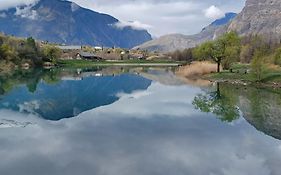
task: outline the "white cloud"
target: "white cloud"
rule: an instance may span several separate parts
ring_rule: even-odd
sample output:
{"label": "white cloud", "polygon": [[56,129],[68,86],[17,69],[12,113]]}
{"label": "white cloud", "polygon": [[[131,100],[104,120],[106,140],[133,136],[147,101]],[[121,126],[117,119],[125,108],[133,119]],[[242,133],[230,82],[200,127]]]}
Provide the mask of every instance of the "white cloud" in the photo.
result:
{"label": "white cloud", "polygon": [[40,102],[36,100],[33,101],[27,102],[26,102],[22,104],[20,104],[18,105],[20,113],[21,112],[27,112],[31,114],[36,114],[36,112],[34,112],[40,108]]}
{"label": "white cloud", "polygon": [[147,30],[152,28],[152,26],[147,24],[144,24],[139,21],[130,21],[126,22],[122,21],[123,22],[118,22],[113,25],[116,27],[122,29],[126,27],[130,27],[136,30],[145,30],[143,29]]}
{"label": "white cloud", "polygon": [[136,91],[130,94],[127,94],[123,92],[119,93],[116,95],[118,98],[122,98],[135,99],[139,99],[143,97],[151,95],[151,93],[146,91]]}
{"label": "white cloud", "polygon": [[[41,173],[59,175],[73,175],[80,174],[87,175],[94,174],[98,175],[105,174],[124,175],[161,174],[236,175],[256,174],[263,175],[275,175],[280,174],[280,167],[277,163],[281,161],[280,142],[259,132],[245,121],[229,126],[215,119],[212,115],[197,112],[191,113],[195,110],[191,102],[193,98],[192,95],[202,91],[200,89],[187,86],[165,86],[154,82],[147,91],[152,92],[150,96],[140,95],[138,99],[130,98],[126,93],[116,103],[88,111],[74,118],[61,120],[56,122],[46,121],[35,116],[10,111],[0,110],[0,122],[2,118],[9,129],[1,129],[0,136],[1,157],[5,157],[0,163],[0,174],[15,174],[28,175]],[[18,127],[24,126],[28,123],[32,123],[25,128]],[[17,122],[7,122],[6,117],[11,121]],[[131,96],[137,96],[135,91]]]}
{"label": "white cloud", "polygon": [[23,7],[16,7],[16,10],[15,15],[19,16],[23,18],[27,18],[33,20],[35,20],[37,16],[37,12],[36,11],[31,9],[32,7],[32,5],[29,5],[22,8]]}
{"label": "white cloud", "polygon": [[38,2],[38,0],[1,0],[0,3],[0,10],[4,10],[10,8],[22,5],[27,5],[36,4],[34,3]]}
{"label": "white cloud", "polygon": [[245,0],[206,0],[202,1],[192,0],[71,0],[82,6],[96,11],[109,14],[115,17],[121,21],[140,21],[145,24],[149,24],[153,26],[152,28],[148,28],[148,30],[152,35],[159,36],[172,33],[192,34],[200,32],[202,28],[210,24],[214,19],[207,18],[205,15],[204,9],[206,9],[213,5],[220,9],[224,12],[240,12],[244,5]]}
{"label": "white cloud", "polygon": [[[181,94],[187,94],[192,92],[192,94],[196,94],[200,92],[200,88],[194,88],[186,86],[169,86],[163,85],[159,83],[153,83],[147,90],[143,91],[136,91],[129,94],[120,93],[116,94],[120,99],[116,102],[108,106],[103,106],[83,113],[79,115],[80,117],[89,116],[99,116],[104,117],[109,114],[113,114],[117,117],[118,116],[122,116],[127,117],[132,116],[142,118],[148,118],[156,116],[167,116],[172,113],[174,117],[190,117],[197,113],[197,110],[193,107],[192,102],[195,96],[189,95],[184,96]],[[137,113],[139,115],[132,115]],[[130,105],[130,107],[127,106]]]}
{"label": "white cloud", "polygon": [[[34,20],[35,20],[37,16],[37,12],[31,9],[39,0],[10,0],[8,1],[0,1],[0,10],[5,10],[7,9],[16,7],[16,10],[15,15],[19,16],[23,18],[28,18]],[[6,13],[4,12],[0,14],[0,18],[1,16],[2,18],[6,17]]]}
{"label": "white cloud", "polygon": [[205,15],[205,17],[215,20],[216,19],[223,17],[225,13],[220,9],[217,7],[213,5],[211,6],[205,10],[204,9]]}

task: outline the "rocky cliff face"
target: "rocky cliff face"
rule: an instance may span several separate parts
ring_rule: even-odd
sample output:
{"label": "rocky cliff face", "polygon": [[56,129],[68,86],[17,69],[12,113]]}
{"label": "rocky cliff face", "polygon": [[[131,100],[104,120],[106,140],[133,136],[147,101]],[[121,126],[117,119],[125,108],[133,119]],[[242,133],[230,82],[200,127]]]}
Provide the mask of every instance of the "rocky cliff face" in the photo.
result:
{"label": "rocky cliff face", "polygon": [[246,5],[242,11],[229,25],[227,30],[230,31],[235,31],[239,33],[241,35],[246,35],[255,34],[259,35],[266,36],[266,38],[272,39],[278,41],[280,41],[281,35],[281,1],[279,0],[247,0]]}
{"label": "rocky cliff face", "polygon": [[145,30],[136,30],[131,27],[125,27],[121,28],[114,25],[119,22],[117,19],[109,15],[100,13],[83,8],[74,3],[60,0],[40,0],[36,3],[28,6],[22,6],[1,11],[0,12],[0,32],[21,37],[25,37],[32,36],[37,39],[42,40],[46,40],[52,42],[69,44],[80,45],[95,45],[112,47],[113,46],[126,48],[130,48],[152,39],[150,34]]}

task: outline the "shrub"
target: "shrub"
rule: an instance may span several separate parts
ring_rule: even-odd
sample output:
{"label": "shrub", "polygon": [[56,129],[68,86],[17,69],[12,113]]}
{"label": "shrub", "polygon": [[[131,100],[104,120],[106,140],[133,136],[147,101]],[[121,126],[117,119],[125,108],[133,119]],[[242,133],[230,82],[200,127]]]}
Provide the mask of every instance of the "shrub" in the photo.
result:
{"label": "shrub", "polygon": [[217,65],[213,63],[207,61],[203,61],[201,62],[194,62],[190,65],[179,68],[177,74],[187,77],[194,77],[207,74],[216,72],[217,68]]}
{"label": "shrub", "polygon": [[256,51],[254,55],[253,59],[251,63],[252,71],[253,73],[256,77],[258,81],[261,81],[263,77],[265,69],[265,63],[263,55],[261,51]]}
{"label": "shrub", "polygon": [[46,61],[54,63],[56,63],[59,57],[60,57],[62,53],[60,49],[54,46],[46,45],[48,46],[45,46],[42,48],[43,60]]}
{"label": "shrub", "polygon": [[274,60],[274,64],[281,66],[281,48],[278,48],[275,53]]}

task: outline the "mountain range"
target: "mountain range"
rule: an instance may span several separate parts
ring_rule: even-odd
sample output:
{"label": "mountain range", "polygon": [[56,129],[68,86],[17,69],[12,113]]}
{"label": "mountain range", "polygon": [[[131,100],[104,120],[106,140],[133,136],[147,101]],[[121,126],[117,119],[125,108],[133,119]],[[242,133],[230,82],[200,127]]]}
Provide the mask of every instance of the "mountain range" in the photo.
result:
{"label": "mountain range", "polygon": [[246,0],[245,6],[241,12],[237,15],[230,13],[231,14],[226,14],[224,18],[217,20],[207,27],[202,30],[199,34],[191,35],[188,36],[184,35],[176,34],[163,36],[154,40],[145,43],[139,46],[135,47],[136,48],[152,51],[168,52],[177,50],[177,49],[181,50],[186,48],[190,48],[209,40],[212,40],[225,33],[231,31],[236,31],[240,36],[255,35],[263,36],[262,37],[270,42],[275,42],[280,43],[281,39],[281,0]]}
{"label": "mountain range", "polygon": [[203,30],[199,33],[194,35],[190,35],[176,34],[165,35],[161,37],[147,42],[139,46],[135,47],[135,49],[139,49],[151,51],[166,52],[171,52],[177,50],[182,50],[186,48],[196,47],[195,46],[208,40],[212,40],[215,36],[216,31],[222,26],[226,25],[228,23],[234,18],[238,15],[235,13],[226,13],[224,17],[216,20],[213,22],[208,26],[202,29]]}
{"label": "mountain range", "polygon": [[117,24],[121,22],[117,19],[109,15],[100,13],[87,9],[81,7],[73,2],[58,0],[40,0],[33,4],[15,7],[0,11],[0,32],[10,35],[21,37],[27,37],[31,36],[39,40],[50,41],[48,42],[72,45],[85,45],[114,47],[130,48],[152,39],[151,35],[146,30],[140,29],[136,29],[130,26],[119,27]]}

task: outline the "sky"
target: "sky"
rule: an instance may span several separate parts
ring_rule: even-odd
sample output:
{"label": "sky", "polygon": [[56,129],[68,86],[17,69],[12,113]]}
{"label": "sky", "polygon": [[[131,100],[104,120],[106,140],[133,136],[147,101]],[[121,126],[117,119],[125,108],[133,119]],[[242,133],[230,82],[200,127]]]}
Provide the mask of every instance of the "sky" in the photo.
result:
{"label": "sky", "polygon": [[157,36],[173,33],[191,34],[198,33],[201,29],[209,24],[214,20],[223,16],[225,12],[240,12],[245,4],[245,0],[175,0],[73,0],[78,4],[92,9],[101,12],[110,14],[117,18],[125,24],[129,21],[134,21],[133,26],[142,27],[148,29],[152,35]]}
{"label": "sky", "polygon": [[[137,29],[147,29],[154,37],[158,37],[167,34],[175,33],[190,34],[198,33],[201,29],[209,24],[216,19],[224,16],[224,13],[229,12],[240,12],[245,4],[245,0],[169,0],[70,0],[82,6],[102,13],[110,14],[121,21],[116,27],[132,26]],[[37,0],[0,0],[0,9],[6,8],[17,4],[30,3]]]}

